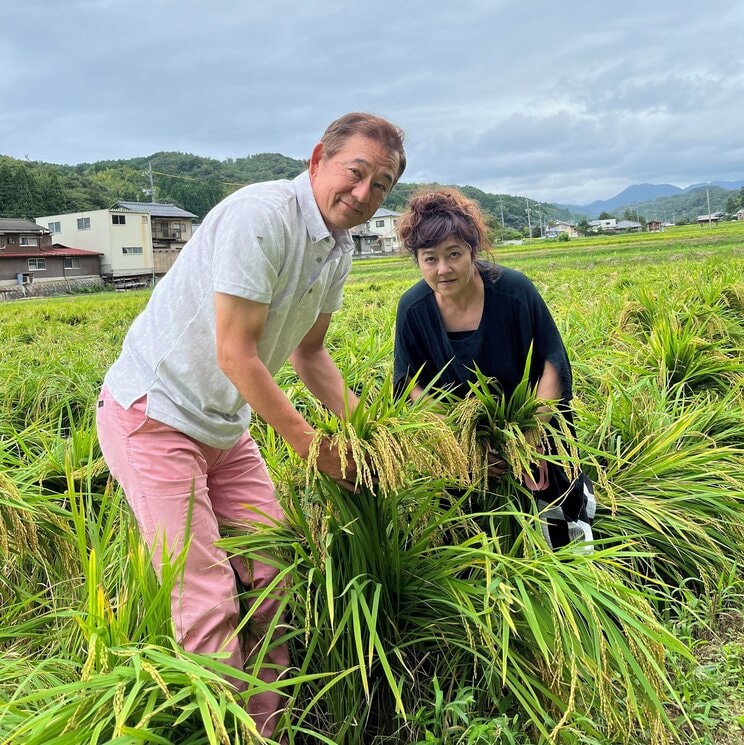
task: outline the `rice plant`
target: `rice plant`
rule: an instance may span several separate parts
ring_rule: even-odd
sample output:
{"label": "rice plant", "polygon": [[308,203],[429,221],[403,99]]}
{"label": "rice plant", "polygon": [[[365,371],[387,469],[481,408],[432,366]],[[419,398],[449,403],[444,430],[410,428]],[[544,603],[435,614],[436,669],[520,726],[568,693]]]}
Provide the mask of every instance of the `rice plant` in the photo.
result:
{"label": "rice plant", "polygon": [[[632,561],[641,561],[645,555],[622,544],[600,546],[593,555],[571,547],[555,553],[546,550],[537,516],[521,507],[515,478],[507,481],[507,491],[482,514],[472,514],[473,494],[470,490],[450,492],[446,481],[431,482],[432,427],[426,415],[387,388],[345,423],[324,419],[323,431],[334,431],[340,448],[348,443],[360,475],[357,489],[350,494],[310,465],[307,487],[287,493],[285,508],[289,524],[223,540],[224,548],[249,560],[272,555],[277,566],[291,567],[287,575],[293,660],[306,682],[292,691],[292,722],[336,743],[415,741],[420,734],[412,714],[434,703],[433,680],[450,696],[466,687],[472,694],[472,715],[485,722],[506,716],[520,718],[535,742],[557,742],[579,725],[610,733],[614,742],[630,742],[642,731],[654,742],[664,742],[670,725],[664,716],[662,701],[675,696],[664,670],[665,649],[685,656],[686,648],[664,629],[646,595],[622,579]],[[536,400],[526,381],[512,403],[523,417],[510,420],[518,454],[520,426],[535,426]],[[406,441],[406,458],[390,459],[391,444]],[[507,541],[500,526],[517,524],[519,530]],[[440,461],[444,456],[441,446],[434,451]],[[484,532],[482,522],[497,526]]]}
{"label": "rice plant", "polygon": [[[291,644],[292,666],[274,685],[287,699],[287,712],[275,736],[291,743],[510,743],[709,743],[736,718],[726,693],[738,667],[695,662],[686,647],[713,633],[715,598],[726,596],[726,613],[739,612],[740,598],[727,595],[741,580],[743,396],[740,238],[733,234],[723,242],[691,233],[677,238],[571,250],[504,249],[505,261],[528,271],[548,299],[573,359],[577,437],[535,421],[531,393],[508,403],[490,391],[493,424],[512,460],[511,474],[497,484],[468,486],[466,479],[484,473],[477,446],[463,466],[465,443],[481,443],[481,429],[454,441],[432,409],[410,407],[388,391],[393,307],[403,288],[417,276],[408,261],[355,264],[344,307],[327,339],[350,385],[366,401],[353,422],[339,422],[318,407],[287,365],[278,378],[294,403],[360,465],[360,483],[352,494],[310,469],[261,421],[252,426],[283,498],[288,524],[227,536],[223,542],[230,553],[276,562],[286,594],[273,628]],[[178,566],[159,583],[118,489],[109,482],[97,448],[92,418],[99,383],[146,295],[111,294],[0,306],[0,743],[150,742],[245,743],[256,740],[243,700],[224,680],[237,674],[255,693],[261,652],[243,673],[226,668],[218,659],[185,654],[172,639],[169,590]],[[577,462],[597,482],[599,507],[594,552],[546,551],[535,507],[516,476],[540,456],[529,430],[561,440],[565,450],[551,457],[565,467]],[[446,420],[460,436],[467,421]],[[257,594],[246,590],[246,610]]]}
{"label": "rice plant", "polygon": [[[274,556],[278,566],[290,566],[288,592],[294,663],[305,680],[292,691],[292,723],[336,743],[413,742],[421,735],[414,713],[435,705],[434,679],[447,697],[467,687],[473,696],[471,715],[483,721],[517,717],[534,742],[562,742],[574,728],[604,733],[612,742],[634,742],[643,732],[650,742],[665,742],[670,728],[662,702],[675,698],[664,669],[665,649],[686,657],[685,648],[662,626],[644,594],[623,582],[623,566],[637,554],[624,546],[604,547],[589,555],[570,549],[554,553],[546,550],[539,528],[531,518],[505,509],[494,518],[521,520],[523,538],[507,551],[498,537],[483,533],[462,509],[465,500],[451,502],[426,479],[395,492],[374,494],[363,488],[352,494],[321,476],[310,489],[292,494],[287,506],[288,525],[224,540],[225,548],[246,558]],[[325,508],[315,520],[319,503]]]}

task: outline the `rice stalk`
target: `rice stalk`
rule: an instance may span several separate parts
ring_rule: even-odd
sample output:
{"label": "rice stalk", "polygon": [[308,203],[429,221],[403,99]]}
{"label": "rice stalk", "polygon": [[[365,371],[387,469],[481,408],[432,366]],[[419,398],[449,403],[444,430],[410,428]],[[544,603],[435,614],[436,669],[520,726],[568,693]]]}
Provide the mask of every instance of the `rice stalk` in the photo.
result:
{"label": "rice stalk", "polygon": [[456,439],[446,422],[431,410],[431,403],[409,404],[406,395],[395,395],[391,381],[388,377],[381,385],[369,383],[362,392],[361,403],[351,415],[345,419],[328,416],[323,420],[314,422],[317,432],[311,446],[307,462],[306,481],[308,485],[321,476],[317,464],[320,446],[324,438],[330,438],[331,444],[339,453],[342,471],[346,475],[349,456],[357,469],[357,485],[381,494],[390,494],[402,488],[409,478],[417,474],[434,473],[454,482],[465,483],[468,477],[465,459]]}

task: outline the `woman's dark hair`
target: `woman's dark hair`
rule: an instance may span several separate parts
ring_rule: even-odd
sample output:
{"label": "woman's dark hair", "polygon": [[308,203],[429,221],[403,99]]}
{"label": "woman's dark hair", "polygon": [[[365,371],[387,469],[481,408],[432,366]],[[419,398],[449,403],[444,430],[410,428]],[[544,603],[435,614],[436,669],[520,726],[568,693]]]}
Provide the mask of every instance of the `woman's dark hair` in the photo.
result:
{"label": "woman's dark hair", "polygon": [[452,187],[417,193],[412,196],[407,210],[398,221],[397,230],[404,248],[415,258],[419,249],[435,246],[452,237],[469,245],[474,257],[481,251],[489,248],[486,227],[479,206]]}
{"label": "woman's dark hair", "polygon": [[400,178],[406,168],[406,156],[403,143],[405,136],[403,130],[385,119],[375,115],[361,112],[351,112],[337,119],[328,126],[320,140],[324,146],[324,157],[331,157],[341,150],[348,139],[355,135],[361,135],[377,142],[386,147],[390,153],[398,158],[398,170],[396,181]]}

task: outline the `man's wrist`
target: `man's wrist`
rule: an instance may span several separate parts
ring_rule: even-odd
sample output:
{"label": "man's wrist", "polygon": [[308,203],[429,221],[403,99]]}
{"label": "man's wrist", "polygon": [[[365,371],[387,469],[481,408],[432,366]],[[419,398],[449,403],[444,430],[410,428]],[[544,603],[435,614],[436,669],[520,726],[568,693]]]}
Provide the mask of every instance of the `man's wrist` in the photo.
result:
{"label": "man's wrist", "polygon": [[291,448],[303,459],[307,459],[309,455],[311,446],[316,434],[315,430],[311,428],[292,438],[292,440],[287,440]]}

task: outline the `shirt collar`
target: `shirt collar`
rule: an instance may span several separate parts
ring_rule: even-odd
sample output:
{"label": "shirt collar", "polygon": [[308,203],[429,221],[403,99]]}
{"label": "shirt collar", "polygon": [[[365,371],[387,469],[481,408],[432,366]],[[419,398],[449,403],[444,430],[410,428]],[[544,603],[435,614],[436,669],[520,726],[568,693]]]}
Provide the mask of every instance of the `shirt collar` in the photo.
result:
{"label": "shirt collar", "polygon": [[294,183],[299,207],[311,239],[315,244],[331,236],[342,253],[352,252],[354,245],[349,230],[329,230],[323,219],[314,197],[309,177],[309,172],[306,170],[294,179]]}

